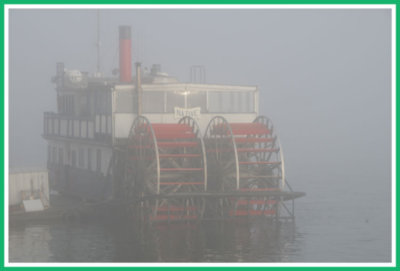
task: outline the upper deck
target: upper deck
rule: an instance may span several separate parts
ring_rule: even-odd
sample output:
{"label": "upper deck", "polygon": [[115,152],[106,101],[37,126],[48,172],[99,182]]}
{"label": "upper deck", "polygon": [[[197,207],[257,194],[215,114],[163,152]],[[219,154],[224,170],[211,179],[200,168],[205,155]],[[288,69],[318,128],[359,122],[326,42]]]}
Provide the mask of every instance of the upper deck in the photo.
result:
{"label": "upper deck", "polygon": [[99,139],[114,142],[128,137],[130,128],[139,111],[153,123],[175,123],[182,117],[188,115],[196,119],[203,133],[210,119],[217,115],[225,117],[228,121],[237,122],[252,122],[258,114],[258,88],[254,86],[248,86],[196,83],[182,83],[175,78],[163,73],[157,68],[152,68],[151,72],[143,74],[140,86],[134,77],[131,83],[120,83],[117,78],[106,78],[99,76],[90,76],[86,73],[74,70],[66,70],[60,62],[57,66],[57,75],[52,79],[56,83],[57,99],[57,112],[49,112],[45,113],[44,136],[60,136],[70,138]]}

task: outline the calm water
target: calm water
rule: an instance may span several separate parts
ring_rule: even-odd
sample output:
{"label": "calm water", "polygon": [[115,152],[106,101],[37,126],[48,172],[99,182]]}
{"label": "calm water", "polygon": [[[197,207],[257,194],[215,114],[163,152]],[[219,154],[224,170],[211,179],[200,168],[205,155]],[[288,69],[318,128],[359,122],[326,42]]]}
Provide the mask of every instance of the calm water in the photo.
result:
{"label": "calm water", "polygon": [[249,223],[225,223],[209,222],[199,225],[172,225],[168,227],[148,228],[134,231],[127,223],[84,222],[35,224],[11,226],[9,237],[9,252],[10,262],[389,262],[391,255],[390,191],[387,186],[379,186],[369,187],[363,176],[351,178],[345,187],[334,175],[323,182],[304,178],[307,196],[296,201],[296,223],[284,223],[279,225],[259,220]]}
{"label": "calm water", "polygon": [[83,223],[42,225],[33,225],[13,229],[10,235],[10,261],[51,262],[205,262],[230,262],[234,261],[269,262],[290,261],[290,256],[296,254],[295,231],[293,223],[285,224],[280,226],[257,223],[251,226],[242,223],[238,224],[210,222],[202,225],[173,225],[166,227],[159,227],[138,232],[122,225],[101,225],[93,223]]}

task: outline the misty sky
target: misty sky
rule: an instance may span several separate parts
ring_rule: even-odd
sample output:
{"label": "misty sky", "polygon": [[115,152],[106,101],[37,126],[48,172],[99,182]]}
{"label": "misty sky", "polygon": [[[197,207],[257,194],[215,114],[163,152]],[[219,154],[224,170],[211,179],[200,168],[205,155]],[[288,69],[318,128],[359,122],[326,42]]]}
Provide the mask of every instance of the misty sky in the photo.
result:
{"label": "misty sky", "polygon": [[[318,261],[350,259],[356,261],[389,260],[391,244],[390,228],[391,138],[391,11],[387,9],[351,9],[221,10],[100,10],[101,71],[108,76],[118,65],[118,25],[132,25],[133,62],[141,61],[143,67],[161,63],[162,70],[185,82],[189,81],[190,65],[205,65],[207,83],[257,85],[260,90],[260,113],[272,119],[279,134],[284,152],[287,179],[297,191],[306,191],[308,196],[298,201],[296,220],[304,237],[300,238],[301,252]],[[67,69],[78,69],[93,73],[96,69],[96,10],[59,9],[37,10],[11,10],[9,18],[9,152],[10,167],[46,167],[46,143],[41,137],[43,126],[43,112],[56,110],[56,93],[50,78],[55,75],[56,62],[64,62]]]}
{"label": "misty sky", "polygon": [[[341,170],[351,170],[352,174],[373,174],[390,178],[391,86],[391,15],[389,9],[369,10],[342,10],[338,9],[308,10],[132,10],[100,10],[101,69],[104,74],[111,74],[112,69],[118,67],[118,25],[125,24],[131,25],[133,30],[133,62],[140,60],[146,68],[155,63],[161,64],[163,70],[183,81],[189,81],[189,69],[191,65],[200,64],[205,65],[208,83],[258,85],[261,93],[260,111],[272,119],[277,127],[283,146],[288,177],[309,174],[321,171],[339,174]],[[10,72],[9,107],[10,167],[45,166],[46,147],[45,142],[41,137],[43,112],[56,109],[56,94],[50,78],[55,74],[55,63],[62,60],[68,69],[77,69],[94,72],[96,68],[96,10],[55,10],[11,10],[9,24]]]}

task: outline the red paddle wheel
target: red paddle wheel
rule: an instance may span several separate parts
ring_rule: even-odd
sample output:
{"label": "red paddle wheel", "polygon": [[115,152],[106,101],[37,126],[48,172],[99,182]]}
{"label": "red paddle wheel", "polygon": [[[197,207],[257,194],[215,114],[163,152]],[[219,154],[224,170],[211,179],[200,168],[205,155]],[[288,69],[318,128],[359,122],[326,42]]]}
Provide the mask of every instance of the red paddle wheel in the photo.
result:
{"label": "red paddle wheel", "polygon": [[195,120],[189,117],[182,118],[178,123],[172,124],[151,123],[147,118],[139,115],[134,122],[130,130],[125,178],[126,196],[131,197],[137,196],[155,196],[149,207],[149,219],[153,221],[168,221],[197,219],[200,214],[199,205],[194,198],[187,197],[173,197],[173,195],[181,195],[205,191],[207,187],[207,173],[205,148],[199,128]]}
{"label": "red paddle wheel", "polygon": [[[209,122],[204,139],[206,147],[209,175],[209,182],[208,186],[210,191],[235,192],[279,191],[283,189],[285,181],[283,160],[279,141],[276,135],[271,121],[267,117],[259,116],[251,123],[229,123],[222,117],[215,117]],[[239,199],[227,198],[220,200],[219,216],[278,215],[278,198],[254,196],[256,197],[244,197]]]}

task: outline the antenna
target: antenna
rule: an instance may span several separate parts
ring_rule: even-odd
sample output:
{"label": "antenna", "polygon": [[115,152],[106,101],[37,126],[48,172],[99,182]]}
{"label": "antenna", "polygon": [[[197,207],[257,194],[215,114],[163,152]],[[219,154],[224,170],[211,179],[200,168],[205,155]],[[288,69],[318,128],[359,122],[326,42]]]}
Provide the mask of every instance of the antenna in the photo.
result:
{"label": "antenna", "polygon": [[100,11],[98,8],[97,13],[97,39],[96,43],[97,55],[97,74],[100,74]]}

